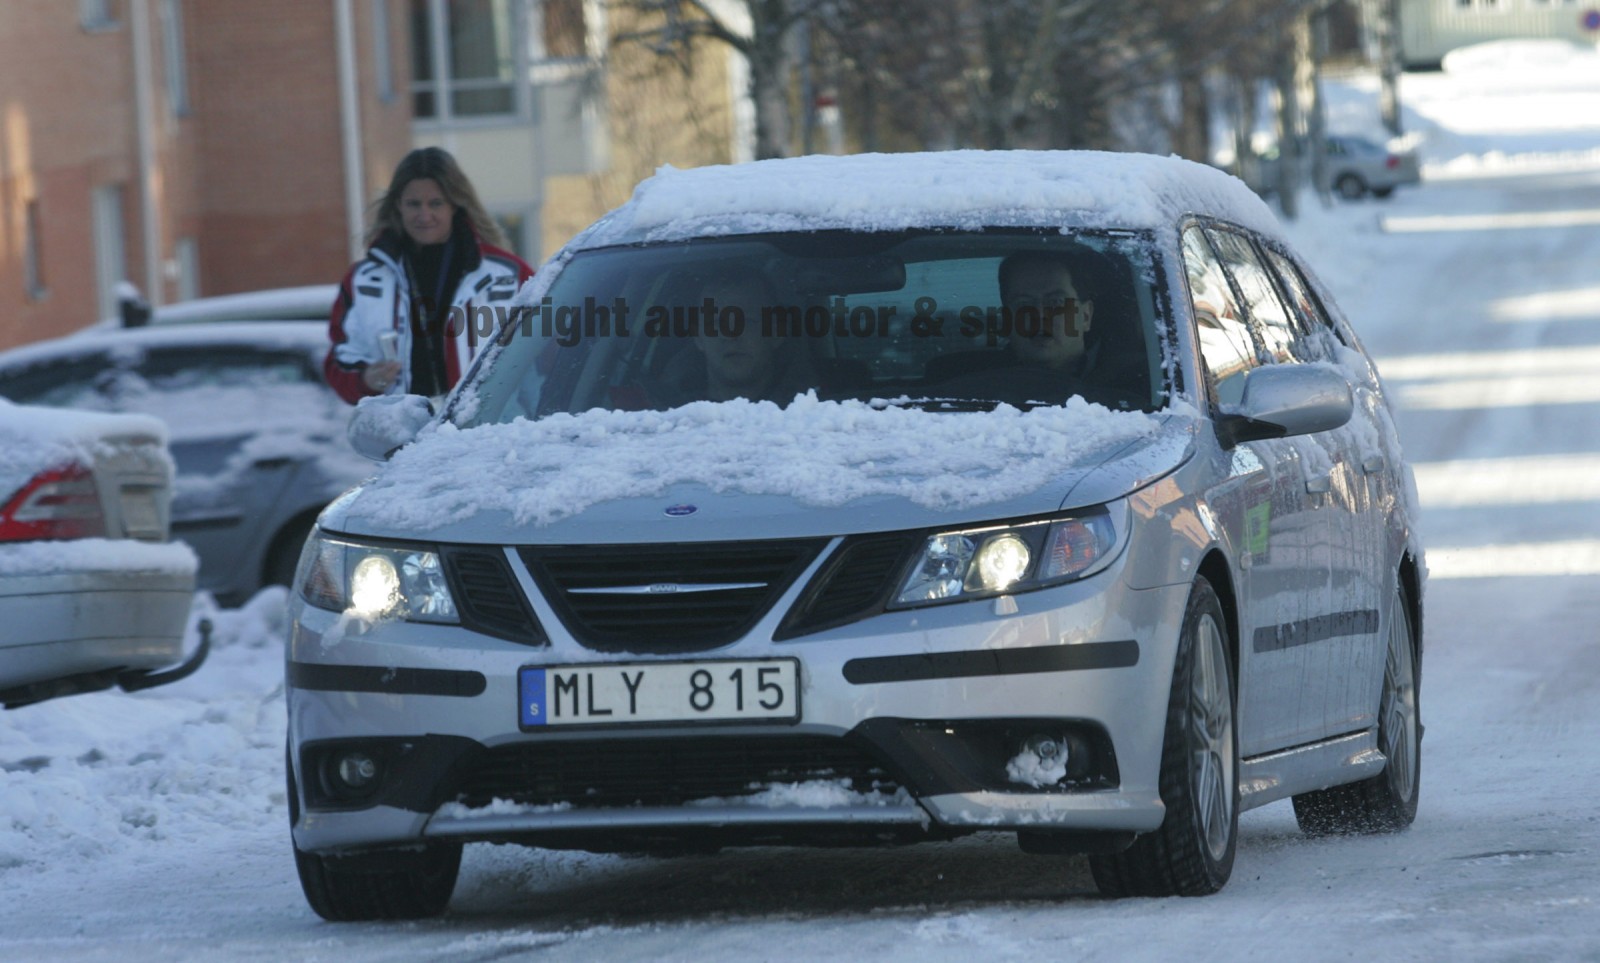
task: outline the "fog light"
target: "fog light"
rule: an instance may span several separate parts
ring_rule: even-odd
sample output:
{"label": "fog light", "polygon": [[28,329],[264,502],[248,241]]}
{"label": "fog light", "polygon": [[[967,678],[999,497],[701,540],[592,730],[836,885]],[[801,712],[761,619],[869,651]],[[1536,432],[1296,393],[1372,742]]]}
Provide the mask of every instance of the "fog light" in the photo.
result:
{"label": "fog light", "polygon": [[1068,746],[1065,741],[1048,735],[1035,734],[1026,738],[1017,753],[1006,765],[1006,772],[1009,779],[1014,782],[1038,788],[1057,785],[1066,775],[1069,758]]}
{"label": "fog light", "polygon": [[343,786],[351,790],[364,790],[374,782],[378,774],[378,763],[370,756],[362,752],[347,752],[338,759],[336,768],[337,776]]}

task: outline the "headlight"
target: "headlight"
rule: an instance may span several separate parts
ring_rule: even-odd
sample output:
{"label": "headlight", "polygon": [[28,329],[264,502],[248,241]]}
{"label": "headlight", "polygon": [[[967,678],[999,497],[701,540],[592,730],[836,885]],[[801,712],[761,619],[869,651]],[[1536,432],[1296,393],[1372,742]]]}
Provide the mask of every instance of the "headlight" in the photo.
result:
{"label": "headlight", "polygon": [[452,624],[460,620],[437,552],[419,547],[370,546],[316,534],[307,541],[296,577],[296,587],[306,603],[328,610],[348,613],[367,620],[394,619]]}
{"label": "headlight", "polygon": [[891,607],[906,607],[1028,591],[1092,575],[1110,564],[1121,549],[1127,528],[1126,502],[1068,516],[1006,526],[942,532],[929,536],[914,559]]}

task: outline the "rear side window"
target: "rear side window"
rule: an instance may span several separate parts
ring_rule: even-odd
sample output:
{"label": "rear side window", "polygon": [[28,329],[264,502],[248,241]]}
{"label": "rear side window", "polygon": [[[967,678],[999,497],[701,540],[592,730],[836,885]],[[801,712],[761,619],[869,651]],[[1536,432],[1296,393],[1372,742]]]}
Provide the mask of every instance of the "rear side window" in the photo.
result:
{"label": "rear side window", "polygon": [[1307,361],[1332,360],[1342,342],[1335,327],[1311,291],[1302,273],[1292,260],[1279,252],[1268,248],[1265,253],[1286,295],[1290,308],[1296,316],[1302,335],[1295,347],[1297,357]]}

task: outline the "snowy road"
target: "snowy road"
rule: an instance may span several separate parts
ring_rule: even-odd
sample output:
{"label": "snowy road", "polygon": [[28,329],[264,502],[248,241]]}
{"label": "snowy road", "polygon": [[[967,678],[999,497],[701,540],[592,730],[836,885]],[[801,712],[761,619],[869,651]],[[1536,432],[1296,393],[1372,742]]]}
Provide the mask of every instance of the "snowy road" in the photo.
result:
{"label": "snowy road", "polygon": [[[1451,146],[1482,152],[1493,131],[1451,140],[1455,90],[1440,76],[1408,80],[1412,105],[1435,120],[1430,184],[1389,201],[1311,211],[1292,231],[1366,339],[1402,405],[1401,430],[1420,483],[1431,574],[1427,592],[1422,803],[1415,827],[1397,837],[1313,840],[1300,836],[1286,801],[1245,815],[1233,882],[1209,899],[1099,901],[1082,859],[1025,856],[1001,838],[887,851],[753,850],[669,861],[470,847],[450,914],[440,921],[404,925],[324,924],[303,904],[290,858],[282,787],[281,598],[265,593],[244,610],[219,613],[218,654],[196,678],[150,694],[83,696],[0,716],[0,960],[338,959],[342,960],[562,958],[727,961],[810,959],[1255,959],[1600,959],[1600,539],[1600,120],[1554,121],[1543,141],[1528,135],[1532,110],[1508,111],[1539,164],[1443,165]],[[1600,118],[1600,83],[1586,92],[1587,118]]]}

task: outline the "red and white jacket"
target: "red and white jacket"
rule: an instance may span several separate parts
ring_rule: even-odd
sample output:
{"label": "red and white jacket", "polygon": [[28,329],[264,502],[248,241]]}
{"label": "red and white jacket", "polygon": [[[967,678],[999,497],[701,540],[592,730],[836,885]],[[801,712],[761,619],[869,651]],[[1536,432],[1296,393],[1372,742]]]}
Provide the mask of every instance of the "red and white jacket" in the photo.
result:
{"label": "red and white jacket", "polygon": [[[366,366],[386,359],[379,336],[389,331],[397,335],[394,359],[402,363],[401,377],[393,391],[409,391],[412,338],[417,332],[411,316],[414,301],[397,239],[385,237],[371,247],[366,257],[352,266],[343,281],[329,319],[331,347],[323,365],[327,382],[344,400],[352,404],[373,393],[362,379]],[[452,388],[477,352],[480,343],[492,340],[494,328],[479,307],[498,308],[493,316],[497,324],[512,296],[534,272],[525,262],[509,251],[480,242],[468,249],[469,262],[451,298],[450,325],[444,338],[447,381]]]}

